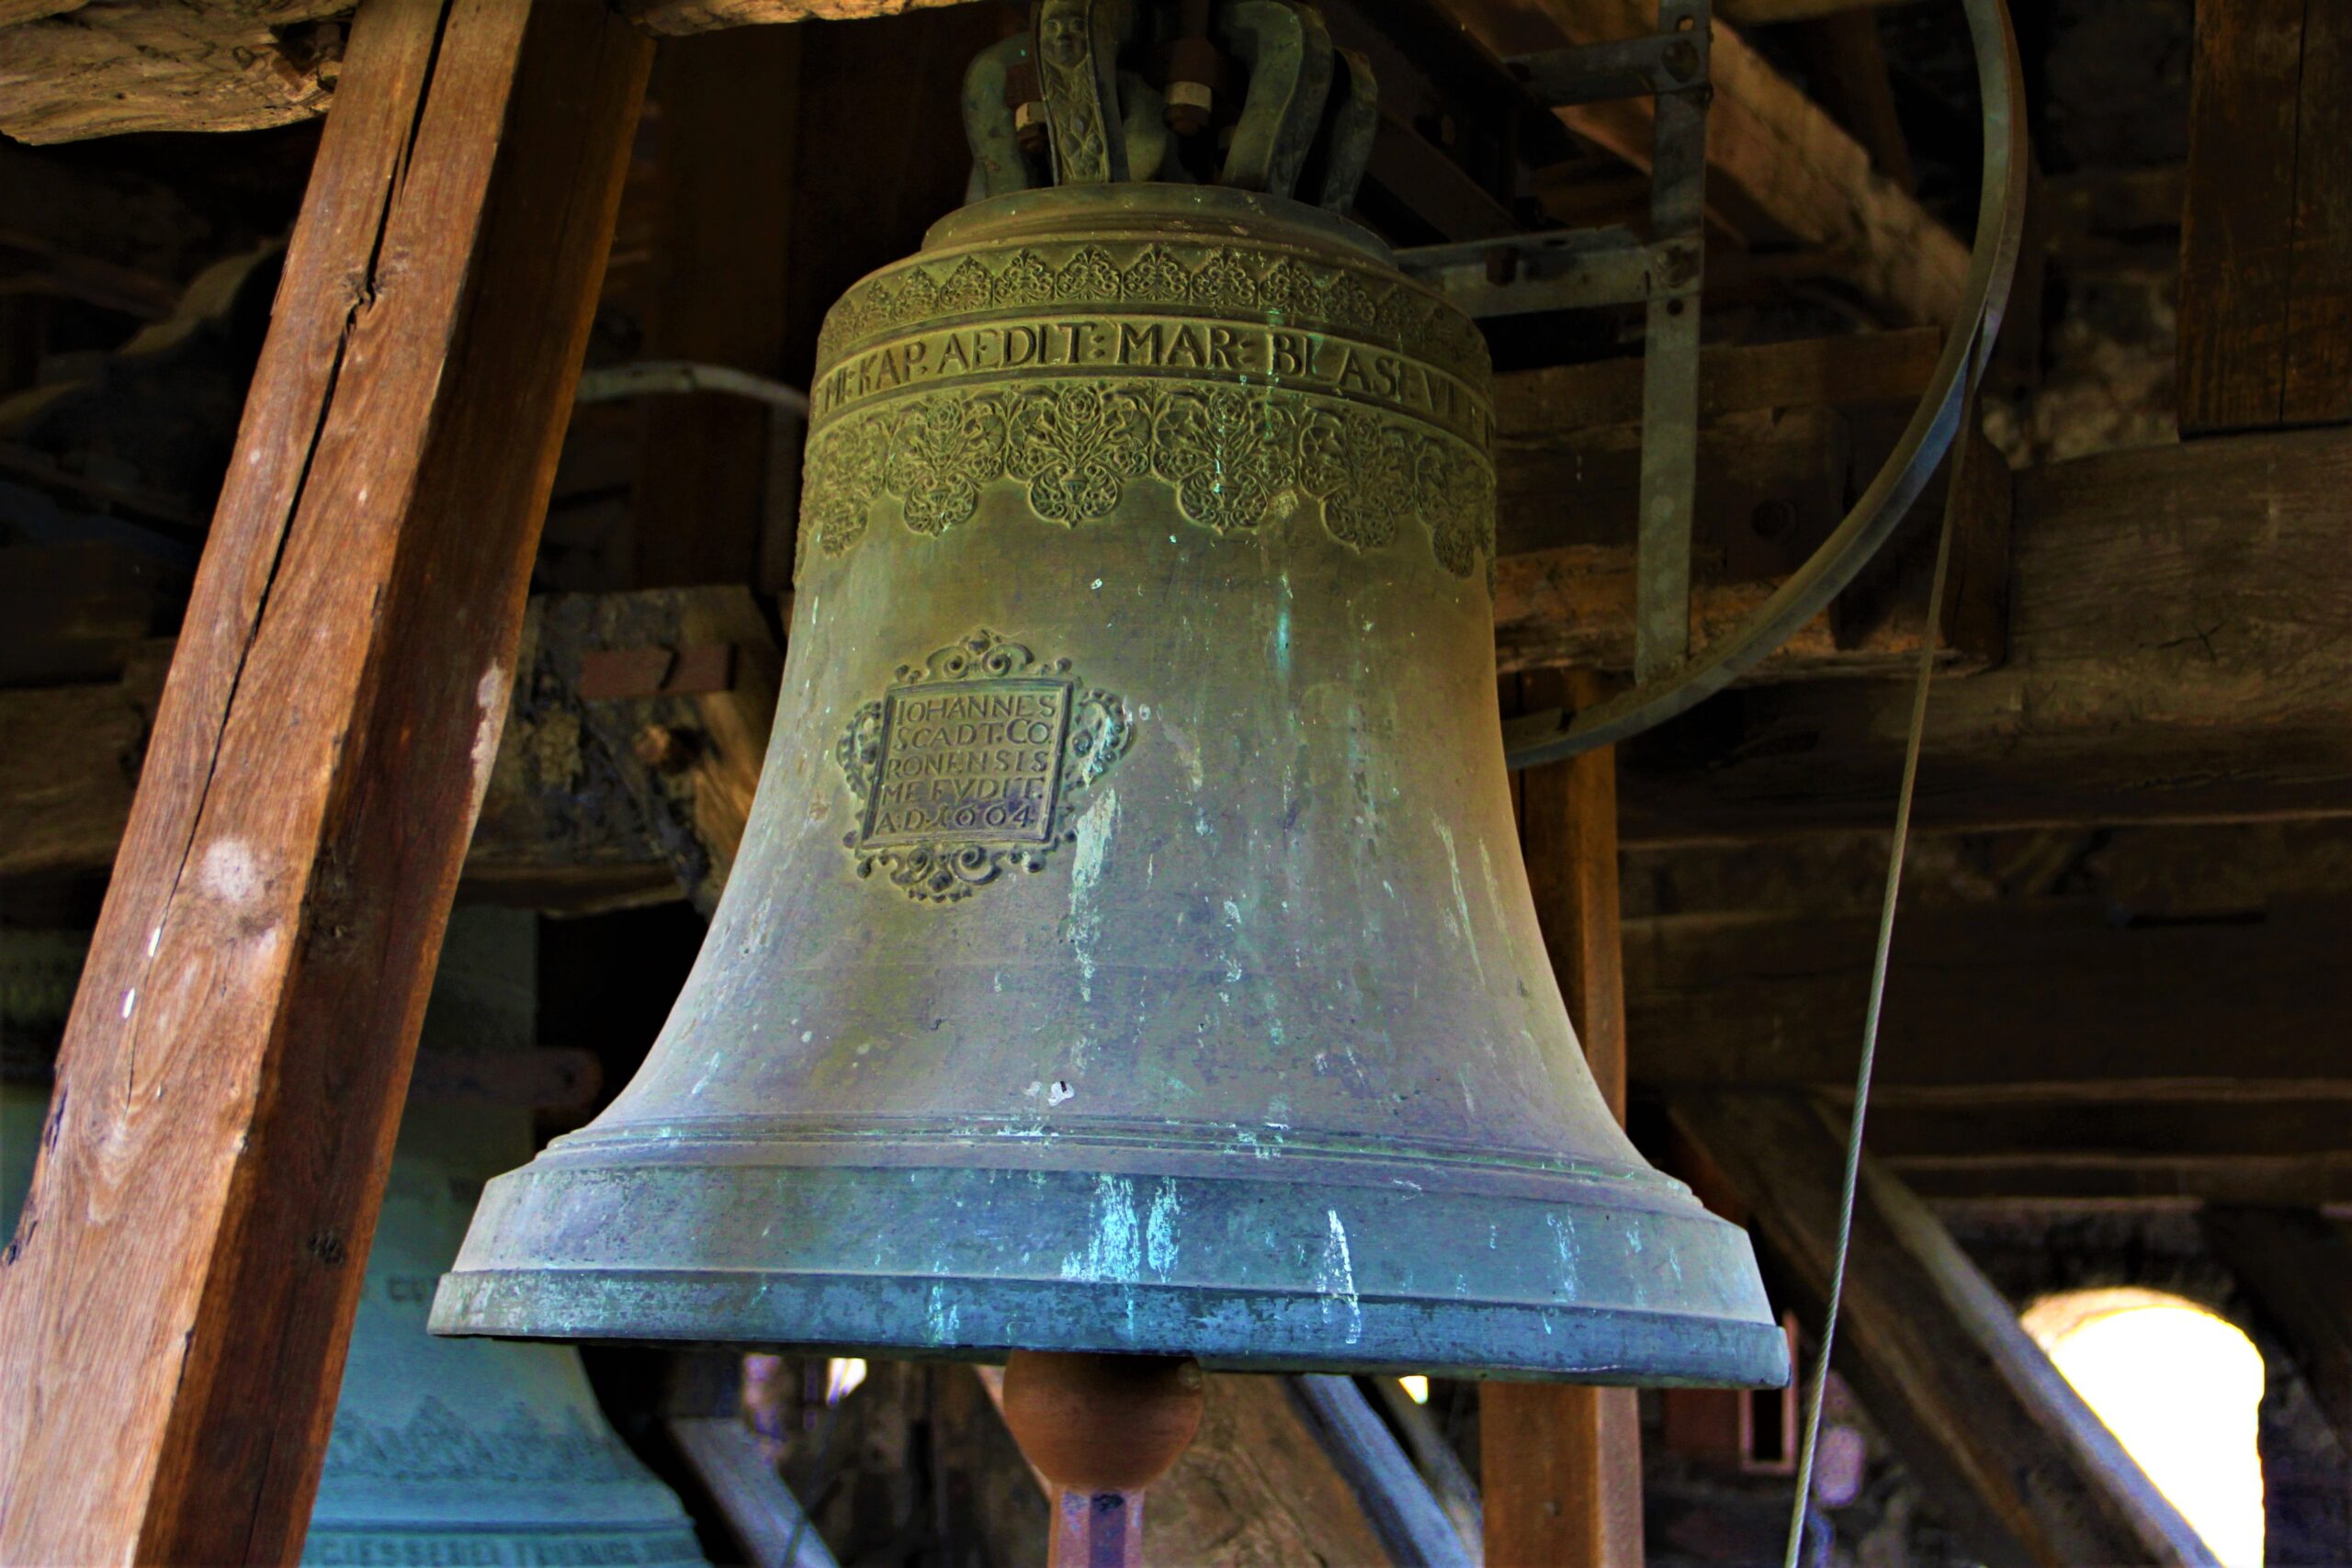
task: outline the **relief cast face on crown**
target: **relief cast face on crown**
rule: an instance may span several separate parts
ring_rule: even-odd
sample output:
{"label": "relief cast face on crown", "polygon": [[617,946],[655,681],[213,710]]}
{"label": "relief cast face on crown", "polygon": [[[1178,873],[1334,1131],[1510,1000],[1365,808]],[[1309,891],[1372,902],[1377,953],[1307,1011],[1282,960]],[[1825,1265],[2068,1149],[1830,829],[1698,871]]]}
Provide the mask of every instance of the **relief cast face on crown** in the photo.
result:
{"label": "relief cast face on crown", "polygon": [[1777,1384],[1787,1361],[1745,1237],[1640,1159],[1585,1076],[1521,865],[1494,700],[1492,412],[1478,329],[1345,217],[1377,117],[1371,75],[1306,7],[1272,0],[1176,7],[1044,0],[1035,30],[984,51],[965,85],[976,199],[934,225],[921,254],[862,280],[833,310],[821,339],[784,694],[749,829],[699,961],[641,1071],[605,1114],[491,1185],[433,1312],[440,1333],[738,1342],[995,1359],[1012,1348],[1195,1356],[1207,1364]]}

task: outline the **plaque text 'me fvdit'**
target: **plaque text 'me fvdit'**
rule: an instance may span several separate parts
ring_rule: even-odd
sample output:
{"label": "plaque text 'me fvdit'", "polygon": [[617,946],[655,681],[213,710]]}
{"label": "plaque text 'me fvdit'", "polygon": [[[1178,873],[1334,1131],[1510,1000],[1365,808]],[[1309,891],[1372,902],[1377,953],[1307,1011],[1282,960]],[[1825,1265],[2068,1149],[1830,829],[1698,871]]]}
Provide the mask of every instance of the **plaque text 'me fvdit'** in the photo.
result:
{"label": "plaque text 'me fvdit'", "polygon": [[1043,843],[1049,841],[1072,683],[1066,680],[981,680],[944,686],[899,686],[886,693],[879,773],[865,815],[861,843],[867,847],[915,844],[945,838]]}

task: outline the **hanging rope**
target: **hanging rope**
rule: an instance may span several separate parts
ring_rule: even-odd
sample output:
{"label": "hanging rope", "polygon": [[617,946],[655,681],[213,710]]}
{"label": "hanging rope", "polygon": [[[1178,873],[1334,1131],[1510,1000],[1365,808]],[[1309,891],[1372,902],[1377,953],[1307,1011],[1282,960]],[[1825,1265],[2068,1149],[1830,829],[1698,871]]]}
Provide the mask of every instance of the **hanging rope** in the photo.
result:
{"label": "hanging rope", "polygon": [[1805,1396],[1795,1484],[1782,1568],[1798,1568],[1810,1502],[1823,1402],[1847,1271],[1866,1119],[1890,960],[1892,938],[1905,855],[1955,523],[1962,507],[1974,424],[1976,383],[1988,345],[1982,340],[1973,347],[1960,429],[1952,446],[1951,469],[1928,597],[1873,956],[1861,1051],[1856,1075],[1851,1120],[1846,1145],[1832,1269],[1817,1358]]}

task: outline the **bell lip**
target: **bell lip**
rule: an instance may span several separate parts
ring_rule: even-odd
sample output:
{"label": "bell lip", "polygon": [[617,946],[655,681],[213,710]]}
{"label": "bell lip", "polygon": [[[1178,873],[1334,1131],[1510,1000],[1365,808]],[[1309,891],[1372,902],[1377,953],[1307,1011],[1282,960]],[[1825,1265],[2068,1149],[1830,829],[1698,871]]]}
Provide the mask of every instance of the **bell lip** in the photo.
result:
{"label": "bell lip", "polygon": [[[1437,1375],[1487,1380],[1567,1382],[1604,1386],[1784,1388],[1792,1372],[1787,1336],[1776,1322],[1585,1306],[1529,1307],[1498,1303],[1359,1297],[1361,1322],[1352,1343],[1333,1333],[1327,1297],[1272,1300],[1256,1292],[1189,1286],[1138,1286],[1112,1311],[1101,1287],[1064,1281],[985,1281],[983,1291],[939,1304],[948,1281],[704,1270],[508,1269],[448,1272],[440,1280],[430,1319],[435,1335],[615,1344],[743,1344],[787,1353],[869,1353],[895,1359],[998,1363],[1012,1350],[1191,1356],[1210,1371]],[[948,1337],[861,1331],[842,1303],[855,1302],[867,1324],[954,1324]],[[1012,1334],[965,1327],[966,1312],[987,1325],[1012,1318],[1047,1329]],[[709,1330],[721,1320],[731,1329],[722,1339]]]}
{"label": "bell lip", "polygon": [[1620,1382],[1777,1385],[1787,1352],[1746,1235],[1689,1198],[1560,1178],[1549,1185],[1436,1189],[1404,1176],[1380,1186],[1333,1183],[1306,1163],[1276,1155],[1215,1172],[1121,1173],[1081,1165],[1051,1171],[973,1167],[542,1159],[492,1182],[429,1315],[434,1333],[560,1339],[867,1347],[891,1354],[987,1359],[1022,1348],[1193,1355],[1216,1367],[1419,1371]]}
{"label": "bell lip", "polygon": [[1344,216],[1286,197],[1227,186],[1140,181],[1110,185],[1047,186],[985,197],[955,209],[935,220],[925,232],[920,254],[926,254],[960,246],[1065,235],[1091,224],[1106,228],[1191,220],[1226,226],[1277,226],[1297,231],[1325,244],[1343,247],[1383,267],[1396,268],[1393,249],[1371,230]]}

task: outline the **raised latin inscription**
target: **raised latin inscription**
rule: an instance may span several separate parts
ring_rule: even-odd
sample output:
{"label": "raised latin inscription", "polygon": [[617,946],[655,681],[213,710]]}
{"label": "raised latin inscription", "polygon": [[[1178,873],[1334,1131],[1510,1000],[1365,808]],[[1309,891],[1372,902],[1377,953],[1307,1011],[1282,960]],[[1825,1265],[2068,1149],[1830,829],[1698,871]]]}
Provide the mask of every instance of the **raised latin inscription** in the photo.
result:
{"label": "raised latin inscription", "polygon": [[1186,372],[1338,394],[1419,415],[1487,449],[1492,444],[1492,414],[1488,403],[1460,378],[1400,353],[1306,329],[1175,317],[1145,318],[1121,315],[997,321],[933,330],[881,344],[842,361],[821,378],[812,395],[815,423],[870,397],[968,376],[1029,371],[1119,370]]}
{"label": "raised latin inscription", "polygon": [[962,840],[1042,844],[1050,840],[1064,738],[1070,712],[1071,682],[1057,680],[1003,680],[892,688],[885,696],[879,775],[867,806],[860,843],[865,847],[910,845],[952,837]]}
{"label": "raised latin inscription", "polygon": [[860,877],[882,869],[891,884],[921,902],[959,901],[1013,868],[1041,872],[1056,846],[1071,836],[1071,807],[1126,752],[1133,730],[1122,698],[1080,682],[1067,660],[1041,660],[1028,649],[984,628],[932,653],[922,663],[899,665],[894,684],[858,709],[834,754],[859,808],[856,829],[843,837]]}

